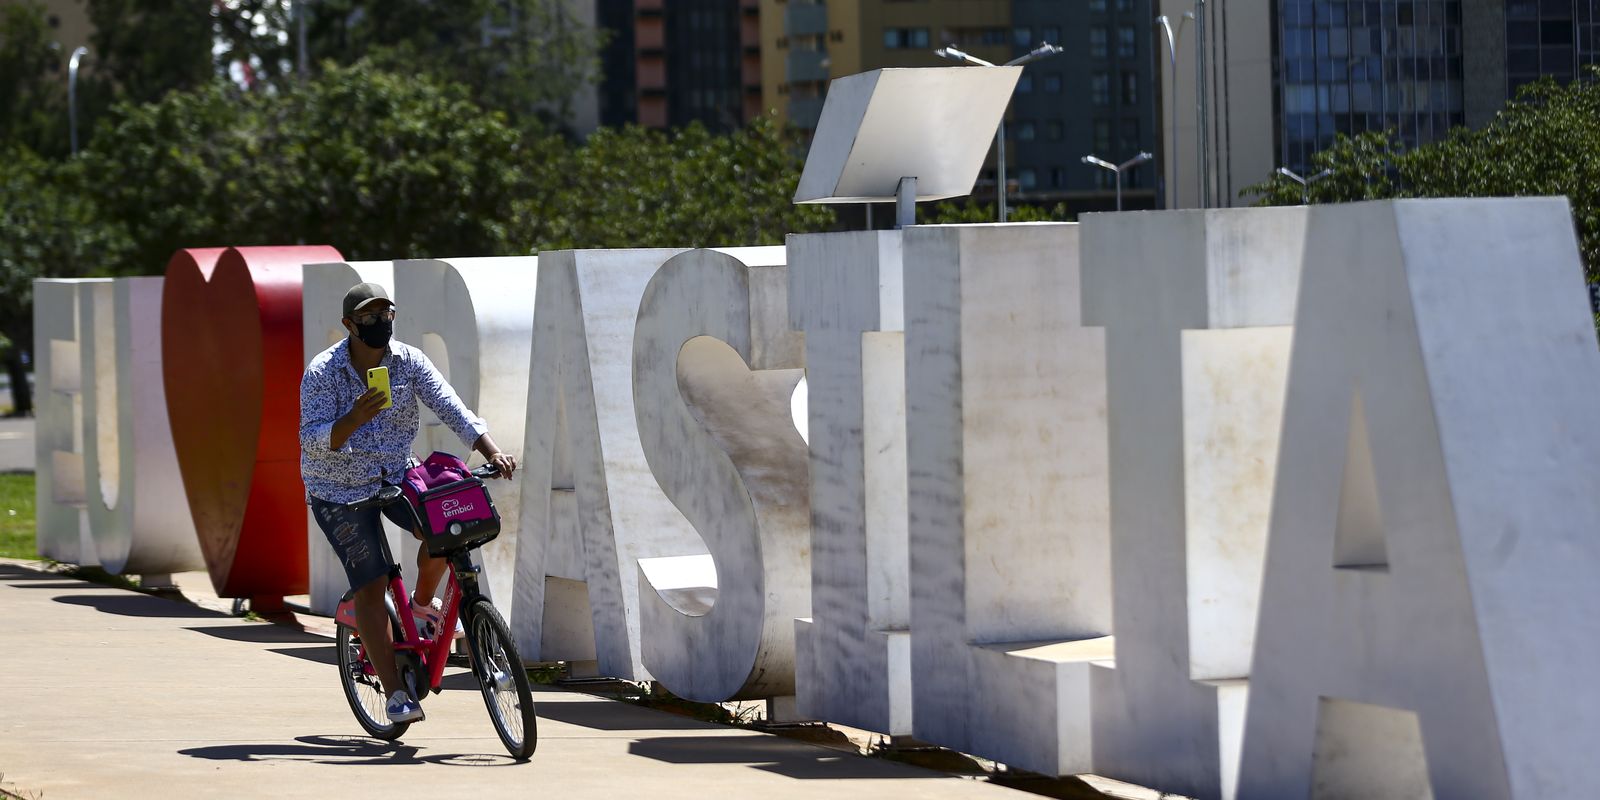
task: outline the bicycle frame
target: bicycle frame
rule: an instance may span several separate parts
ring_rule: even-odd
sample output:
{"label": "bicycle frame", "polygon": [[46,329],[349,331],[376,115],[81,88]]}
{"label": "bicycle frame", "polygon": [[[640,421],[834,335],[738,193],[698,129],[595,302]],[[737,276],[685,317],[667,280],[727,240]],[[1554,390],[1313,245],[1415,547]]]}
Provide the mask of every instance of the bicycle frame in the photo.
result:
{"label": "bicycle frame", "polygon": [[[397,565],[392,565],[390,579],[387,591],[393,603],[404,638],[393,643],[395,653],[412,652],[419,656],[428,677],[427,690],[438,693],[451,647],[455,626],[463,606],[481,595],[477,588],[478,575],[480,568],[472,564],[467,550],[448,555],[450,566],[442,605],[445,615],[435,639],[431,641],[422,638],[416,628],[414,615],[410,613],[410,596]],[[371,666],[364,642],[359,649],[359,656]]]}

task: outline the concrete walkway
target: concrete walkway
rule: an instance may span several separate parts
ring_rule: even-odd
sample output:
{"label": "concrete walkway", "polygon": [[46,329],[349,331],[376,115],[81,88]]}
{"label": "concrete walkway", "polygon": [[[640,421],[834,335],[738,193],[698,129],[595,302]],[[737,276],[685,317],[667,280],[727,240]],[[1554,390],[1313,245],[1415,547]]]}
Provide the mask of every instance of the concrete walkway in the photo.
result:
{"label": "concrete walkway", "polygon": [[539,749],[530,763],[511,762],[494,735],[478,691],[464,671],[452,670],[443,693],[426,700],[427,721],[414,726],[400,745],[367,738],[355,723],[337,683],[330,640],[181,603],[65,578],[0,559],[0,629],[8,638],[0,657],[0,787],[15,794],[58,800],[107,797],[212,798],[446,797],[653,798],[780,800],[784,798],[1029,798],[1022,792],[742,730],[706,724],[599,698],[553,689],[538,692]]}
{"label": "concrete walkway", "polygon": [[35,467],[35,420],[31,418],[12,419],[0,417],[0,472],[19,471],[33,471]]}

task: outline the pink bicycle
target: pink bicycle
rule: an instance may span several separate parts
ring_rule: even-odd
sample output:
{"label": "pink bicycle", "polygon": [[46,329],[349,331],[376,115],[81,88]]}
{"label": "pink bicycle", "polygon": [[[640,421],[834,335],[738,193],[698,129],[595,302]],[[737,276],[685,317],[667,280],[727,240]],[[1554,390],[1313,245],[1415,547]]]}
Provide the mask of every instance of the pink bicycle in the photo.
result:
{"label": "pink bicycle", "polygon": [[[393,634],[397,670],[407,692],[420,703],[428,693],[439,693],[458,617],[463,621],[471,666],[500,740],[515,759],[527,760],[537,744],[535,709],[527,674],[504,619],[479,589],[481,568],[472,563],[471,551],[493,540],[499,533],[499,518],[482,480],[499,472],[492,464],[473,471],[470,478],[429,490],[421,495],[417,517],[431,556],[448,558],[450,567],[443,603],[444,618],[433,639],[422,637],[410,612],[409,593],[385,543],[385,556],[391,565],[386,604]],[[358,722],[371,736],[396,741],[411,724],[390,722],[385,713],[386,698],[357,631],[352,590],[342,598],[336,613],[338,662],[342,689]],[[375,497],[349,504],[352,509],[363,510],[406,501],[399,487],[385,486]]]}

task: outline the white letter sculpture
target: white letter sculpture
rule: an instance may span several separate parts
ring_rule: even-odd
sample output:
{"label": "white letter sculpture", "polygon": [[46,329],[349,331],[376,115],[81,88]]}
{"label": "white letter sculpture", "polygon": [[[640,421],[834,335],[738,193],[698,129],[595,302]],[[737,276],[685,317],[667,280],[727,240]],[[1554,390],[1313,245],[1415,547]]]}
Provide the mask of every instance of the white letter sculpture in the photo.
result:
{"label": "white letter sculpture", "polygon": [[1105,326],[1107,342],[1115,669],[1095,668],[1094,772],[1202,799],[1231,796],[1239,746],[1273,475],[1304,228],[1303,208],[1090,215],[1083,226],[1084,314],[1087,321]]}
{"label": "white letter sculpture", "polygon": [[1081,324],[1077,224],[1003,226],[918,226],[905,232],[905,301],[914,729],[917,738],[1049,775],[1089,771],[1091,661],[1111,658],[1111,625],[1104,335]]}
{"label": "white letter sculpture", "polygon": [[[35,321],[39,355],[40,392],[38,520],[41,554],[64,562],[99,566],[115,574],[141,574],[147,586],[165,583],[172,573],[203,568],[204,564],[178,472],[162,382],[145,378],[161,374],[160,315],[162,278],[135,278],[37,281],[35,285]],[[66,403],[60,395],[77,395]]]}
{"label": "white letter sculpture", "polygon": [[643,663],[653,677],[676,695],[700,702],[764,698],[779,700],[794,696],[794,618],[810,612],[809,516],[806,444],[792,423],[791,399],[802,375],[803,353],[799,337],[788,330],[783,248],[740,249],[745,260],[715,250],[695,250],[670,258],[650,280],[639,307],[633,347],[633,395],[640,440],[653,476],[707,544],[714,565],[715,581],[704,587],[655,588],[657,565],[641,560],[638,578]]}
{"label": "white letter sculpture", "polygon": [[[633,680],[649,679],[640,655],[640,620],[637,572],[639,560],[701,555],[687,562],[659,561],[666,570],[656,589],[707,589],[715,580],[703,541],[658,485],[644,456],[634,406],[632,360],[638,309],[648,284],[662,264],[683,249],[548,251],[540,254],[539,283],[527,400],[526,443],[522,472],[522,534],[517,556],[516,608],[527,609],[511,622],[527,660],[574,661],[574,674],[593,673]],[[675,585],[668,587],[665,573],[671,573]]]}
{"label": "white letter sculpture", "polygon": [[1600,747],[1600,705],[1594,694],[1600,612],[1600,427],[1594,423],[1600,394],[1600,359],[1567,201],[1548,198],[1367,203],[1314,209],[1307,238],[1239,790],[1242,798],[1366,797],[1587,798],[1595,796],[1594,758]]}
{"label": "white letter sculpture", "polygon": [[150,377],[162,375],[161,312],[163,277],[135,277],[79,285],[82,352],[85,495],[95,555],[103,569],[114,574],[140,574],[145,586],[167,585],[172,573],[200,569],[205,566],[180,475],[169,423],[164,381]]}
{"label": "white letter sculpture", "polygon": [[[524,445],[523,429],[529,384],[529,360],[536,293],[538,258],[532,257],[397,260],[393,291],[400,308],[395,327],[398,339],[425,351],[465,404],[488,423],[491,437],[503,452],[521,456]],[[522,483],[514,479],[488,483],[503,525],[498,538],[475,552],[488,574],[487,593],[498,602],[512,625],[520,613],[513,600]],[[422,413],[423,426],[413,447],[421,458],[438,449],[460,455],[476,464],[482,461],[424,406]],[[400,561],[413,560],[398,553]]]}
{"label": "white letter sculpture", "polygon": [[42,556],[66,563],[90,566],[98,565],[87,514],[82,417],[95,413],[92,406],[86,407],[83,395],[83,351],[94,346],[84,342],[80,319],[82,303],[80,287],[111,283],[110,279],[46,279],[34,281],[34,328],[37,407],[35,448],[37,467],[36,492],[37,550]]}
{"label": "white letter sculpture", "polygon": [[797,235],[788,237],[790,325],[804,334],[811,490],[811,618],[796,620],[798,714],[894,735],[912,734],[909,561],[907,552],[905,380],[901,232],[884,231]]}

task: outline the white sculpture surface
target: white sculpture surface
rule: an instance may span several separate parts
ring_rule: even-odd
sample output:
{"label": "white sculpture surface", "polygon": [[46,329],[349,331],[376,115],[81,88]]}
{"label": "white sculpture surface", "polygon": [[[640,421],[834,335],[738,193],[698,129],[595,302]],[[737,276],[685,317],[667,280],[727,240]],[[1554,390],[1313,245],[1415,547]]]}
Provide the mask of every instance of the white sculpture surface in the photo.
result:
{"label": "white sculpture surface", "polygon": [[[662,492],[644,458],[635,415],[631,361],[638,308],[649,281],[664,262],[681,250],[558,251],[541,253],[529,382],[521,490],[523,506],[517,558],[514,608],[521,610],[511,624],[527,660],[568,661],[608,676],[637,680],[649,678],[640,658],[637,565],[639,559],[706,554],[705,544]],[[699,575],[685,575],[686,586],[704,585]]]}
{"label": "white sculpture surface", "polygon": [[[343,297],[352,286],[364,282],[374,282],[386,287],[397,304],[405,301],[394,292],[394,263],[386,261],[316,263],[304,265],[302,298],[303,348],[305,363],[349,335],[341,323]],[[313,612],[331,616],[343,594],[350,588],[344,571],[308,506],[307,511],[309,605]],[[382,523],[388,538],[391,553],[402,567],[404,579],[410,587],[416,581],[415,544],[410,532],[400,530],[384,517]]]}
{"label": "white sculpture surface", "polygon": [[[395,325],[396,338],[424,350],[466,405],[488,423],[491,437],[504,453],[522,454],[538,265],[536,257],[505,257],[395,261],[393,293],[400,310]],[[522,482],[490,480],[489,487],[503,524],[498,538],[475,552],[488,573],[485,589],[513,625],[519,612],[512,602]],[[414,449],[421,458],[438,449],[462,456],[475,465],[483,461],[424,406],[421,426]]]}
{"label": "white sculpture surface", "polygon": [[1090,215],[1083,224],[1084,320],[1106,327],[1115,664],[1094,669],[1094,772],[1196,798],[1228,797],[1233,789],[1265,541],[1290,332],[1304,236],[1304,208]]}
{"label": "white sculpture surface", "polygon": [[1111,657],[1111,606],[1104,334],[1080,323],[1079,228],[1074,223],[989,226],[918,226],[905,231],[905,332],[910,524],[912,687],[915,737],[1048,775],[1090,770],[1090,663]]}
{"label": "white sculpture surface", "polygon": [[205,567],[180,475],[168,419],[164,382],[150,377],[162,375],[161,323],[162,277],[129,277],[107,282],[79,283],[79,306],[83,437],[84,497],[95,554],[104,570],[116,574],[139,574],[151,578]]}
{"label": "white sculpture surface", "polygon": [[686,699],[712,703],[737,698],[780,698],[794,695],[794,618],[810,612],[809,491],[806,444],[792,424],[790,403],[802,374],[803,352],[799,337],[787,330],[787,280],[782,248],[751,248],[739,251],[750,263],[723,252],[696,249],[670,258],[651,278],[639,307],[632,352],[634,406],[643,453],[659,485],[704,540],[715,568],[715,581],[706,587],[655,589],[650,563],[640,563],[641,647],[644,666],[665,688]]}
{"label": "white sculpture surface", "polygon": [[1599,613],[1600,428],[1594,424],[1600,365],[1568,203],[1560,198],[1380,202],[1316,208],[1310,216],[1286,404],[1239,791],[1246,798],[1378,796],[1411,797],[1574,798],[1594,796],[1593,758],[1600,740],[1600,705],[1592,693]]}
{"label": "white sculpture surface", "polygon": [[43,279],[34,281],[34,325],[36,396],[36,538],[39,555],[62,562],[87,566],[98,566],[87,511],[84,460],[84,417],[94,413],[93,407],[85,407],[83,366],[86,358],[92,365],[94,341],[83,341],[81,286],[111,285],[111,279]]}
{"label": "white sculpture surface", "polygon": [[790,326],[804,334],[806,373],[805,399],[811,482],[811,617],[796,620],[798,714],[894,735],[912,734],[909,555],[907,538],[904,304],[900,231],[791,235],[788,240]]}

